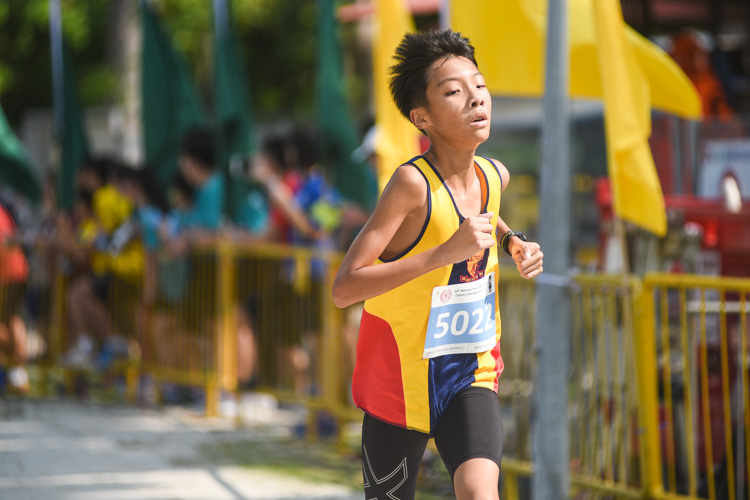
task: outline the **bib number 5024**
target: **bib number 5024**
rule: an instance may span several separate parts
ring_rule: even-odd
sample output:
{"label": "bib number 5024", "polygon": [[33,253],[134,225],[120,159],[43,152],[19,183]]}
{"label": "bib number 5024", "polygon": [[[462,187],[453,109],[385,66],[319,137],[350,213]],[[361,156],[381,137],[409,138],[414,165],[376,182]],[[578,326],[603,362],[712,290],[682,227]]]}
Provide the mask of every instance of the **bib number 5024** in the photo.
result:
{"label": "bib number 5024", "polygon": [[434,338],[439,339],[443,337],[449,332],[454,336],[458,336],[463,335],[468,329],[469,335],[474,335],[481,334],[494,329],[492,304],[486,302],[483,307],[479,307],[471,311],[471,316],[467,310],[458,310],[453,313],[449,312],[444,312],[439,314],[436,319],[436,327],[438,331],[434,333]]}

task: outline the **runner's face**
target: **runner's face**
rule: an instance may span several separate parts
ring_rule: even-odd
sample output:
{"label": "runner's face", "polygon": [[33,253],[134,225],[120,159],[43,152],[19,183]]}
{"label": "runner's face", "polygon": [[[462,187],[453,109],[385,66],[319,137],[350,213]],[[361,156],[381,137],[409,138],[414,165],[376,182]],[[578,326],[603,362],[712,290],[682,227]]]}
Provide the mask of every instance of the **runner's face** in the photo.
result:
{"label": "runner's face", "polygon": [[412,111],[412,120],[416,117],[423,119],[422,126],[416,121],[418,126],[426,131],[432,140],[440,136],[452,142],[464,142],[471,147],[475,147],[488,139],[490,132],[491,110],[491,98],[482,75],[471,61],[463,57],[447,57],[436,62],[431,69],[426,92],[429,105],[417,108]]}

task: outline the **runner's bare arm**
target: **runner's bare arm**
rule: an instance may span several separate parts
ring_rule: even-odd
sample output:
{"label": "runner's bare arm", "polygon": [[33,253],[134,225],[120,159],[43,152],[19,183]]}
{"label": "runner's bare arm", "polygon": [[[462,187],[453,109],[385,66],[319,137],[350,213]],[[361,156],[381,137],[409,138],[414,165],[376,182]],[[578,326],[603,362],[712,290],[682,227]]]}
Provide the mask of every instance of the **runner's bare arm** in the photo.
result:
{"label": "runner's bare arm", "polygon": [[[530,279],[540,274],[543,270],[543,254],[538,243],[534,242],[525,242],[515,236],[511,238],[508,246],[520,275],[524,278]],[[510,175],[508,170],[500,161],[492,159],[498,168],[502,181],[502,189],[505,190],[510,180]],[[498,244],[500,240],[500,237],[511,229],[499,215],[497,221]]]}
{"label": "runner's bare arm", "polygon": [[409,257],[375,265],[375,261],[379,258],[406,218],[410,213],[418,212],[427,201],[427,186],[422,176],[414,167],[406,166],[398,169],[385,189],[372,215],[349,249],[342,262],[334,282],[332,291],[334,304],[339,307],[345,307],[386,292],[430,271],[468,258],[481,250],[496,244],[493,234],[494,228],[490,223],[490,213],[467,218],[454,235],[442,244],[420,253]]}

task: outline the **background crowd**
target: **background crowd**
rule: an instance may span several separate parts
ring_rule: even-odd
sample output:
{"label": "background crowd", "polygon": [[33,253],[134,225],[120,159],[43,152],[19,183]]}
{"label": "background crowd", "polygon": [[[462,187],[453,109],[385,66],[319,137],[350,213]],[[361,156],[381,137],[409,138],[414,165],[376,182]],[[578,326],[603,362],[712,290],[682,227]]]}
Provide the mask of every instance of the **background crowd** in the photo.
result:
{"label": "background crowd", "polygon": [[[46,179],[41,213],[32,224],[17,224],[27,209],[20,198],[7,196],[0,207],[0,229],[5,240],[0,258],[0,283],[12,285],[4,287],[0,339],[8,391],[26,392],[30,384],[24,366],[29,357],[41,356],[47,347],[36,329],[28,332],[23,317],[34,317],[32,309],[41,307],[40,297],[50,297],[56,271],[65,277],[65,307],[51,310],[65,313],[51,322],[63,322],[67,330],[66,343],[57,362],[69,369],[107,371],[115,360],[139,357],[147,344],[154,345],[152,356],[169,358],[170,342],[191,342],[188,338],[146,340],[146,332],[179,329],[167,316],[154,313],[161,306],[183,302],[188,294],[189,255],[197,247],[211,247],[221,240],[238,247],[269,243],[293,245],[323,252],[346,249],[368,217],[368,209],[344,199],[332,184],[319,156],[319,138],[313,126],[297,124],[266,133],[255,155],[235,159],[228,176],[216,169],[215,133],[210,129],[194,127],[185,132],[180,143],[178,169],[165,191],[146,167],[127,164],[111,156],[88,157],[77,169],[74,202],[69,212],[56,208],[54,178]],[[241,384],[252,384],[257,349],[252,318],[258,315],[257,296],[237,306],[238,354],[238,378]],[[117,308],[128,295],[136,304],[133,326],[139,335],[126,338],[113,328]],[[227,207],[227,183],[242,181],[251,184],[240,209],[230,216]],[[298,372],[309,366],[309,355],[297,345],[289,346],[288,358]],[[372,133],[354,153],[359,160],[372,161]],[[321,282],[324,262],[313,260],[310,272],[313,279]],[[29,354],[27,345],[42,345]],[[374,171],[371,189],[376,191]]]}

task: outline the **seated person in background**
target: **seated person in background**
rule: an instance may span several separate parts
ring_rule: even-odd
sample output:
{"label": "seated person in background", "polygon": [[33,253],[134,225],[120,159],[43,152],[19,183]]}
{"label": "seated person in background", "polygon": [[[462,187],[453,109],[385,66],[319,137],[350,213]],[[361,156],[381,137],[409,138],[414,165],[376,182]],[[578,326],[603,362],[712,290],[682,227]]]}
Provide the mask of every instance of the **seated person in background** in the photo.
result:
{"label": "seated person in background", "polygon": [[[284,243],[311,246],[324,246],[329,239],[328,233],[336,216],[324,193],[332,192],[322,174],[321,168],[316,164],[316,138],[311,128],[299,125],[284,137],[268,136],[264,142],[260,153],[253,165],[252,176],[266,187],[276,216],[274,220]],[[292,366],[291,375],[297,394],[309,394],[315,389],[309,383],[309,374],[318,349],[318,336],[322,295],[319,289],[322,282],[318,279],[324,270],[321,259],[313,258],[310,262],[300,266],[301,261],[296,259],[283,259],[280,263],[279,282],[269,292],[269,307],[275,308],[264,327],[281,333],[271,340],[280,344],[280,355],[279,366]],[[276,373],[277,377],[291,376],[286,369],[284,374]],[[290,314],[289,308],[283,305],[291,303],[294,313]]]}
{"label": "seated person in background", "polygon": [[[28,391],[29,387],[28,375],[24,367],[26,359],[26,329],[24,321],[21,315],[25,291],[29,270],[26,258],[20,247],[9,242],[15,237],[16,229],[15,222],[10,212],[0,203],[0,365],[7,373],[8,386],[11,392],[24,393]],[[5,388],[0,387],[0,393]]]}
{"label": "seated person in background", "polygon": [[104,236],[108,236],[129,217],[133,209],[131,200],[121,194],[117,187],[119,177],[123,167],[114,159],[104,157],[86,160],[80,165],[76,182],[78,190],[91,193],[93,211]]}
{"label": "seated person in background", "polygon": [[159,234],[159,228],[163,222],[167,206],[166,199],[148,168],[144,167],[140,169],[124,169],[120,184],[121,192],[132,200],[135,208],[132,219],[136,228],[136,232],[144,251],[145,263],[145,268],[143,284],[143,293],[140,294],[136,308],[138,339],[138,345],[144,360],[152,354],[146,352],[150,347],[147,337],[150,315],[150,306],[154,304],[156,296],[157,275],[157,253],[160,247]]}
{"label": "seated person in background", "polygon": [[215,169],[215,149],[213,135],[209,129],[195,128],[188,131],[183,138],[181,145],[179,161],[179,169],[181,174],[194,191],[192,207],[185,217],[186,229],[181,235],[170,242],[170,247],[174,252],[185,251],[190,244],[205,241],[213,241],[220,226],[225,198],[225,188],[223,175]]}
{"label": "seated person in background", "polygon": [[[190,221],[194,217],[195,201],[195,188],[179,170],[173,178],[168,191],[169,210],[165,215],[157,231],[158,237],[158,250],[155,255],[156,276],[154,285],[153,298],[145,346],[144,359],[147,363],[156,363],[159,367],[177,370],[201,370],[201,360],[197,353],[199,348],[196,339],[195,325],[192,321],[195,316],[196,309],[192,307],[196,288],[191,286],[191,256],[187,254],[188,248],[188,233],[191,229]],[[166,400],[175,399],[167,394],[163,394]]]}
{"label": "seated person in background", "polygon": [[236,307],[237,329],[237,381],[240,389],[248,389],[252,388],[256,381],[257,371],[257,337],[256,332],[261,310],[257,300],[253,297],[249,297],[245,302],[243,306]]}
{"label": "seated person in background", "polygon": [[65,271],[71,281],[75,281],[79,277],[90,273],[103,274],[106,269],[106,263],[101,254],[93,252],[94,243],[101,231],[93,213],[91,192],[79,191],[73,202],[72,213],[70,217],[64,214],[58,214],[56,225],[57,229],[55,236],[55,247],[66,260]]}
{"label": "seated person in background", "polygon": [[120,179],[123,167],[111,159],[87,160],[81,165],[77,184],[81,189],[92,193],[93,217],[100,231],[91,245],[92,267],[91,272],[78,276],[70,282],[67,292],[70,334],[74,342],[70,351],[63,355],[62,362],[69,366],[85,367],[91,364],[98,344],[102,349],[102,364],[106,365],[112,351],[123,343],[115,338],[109,304],[115,282],[119,286],[140,287],[143,276],[144,257],[142,245],[133,236],[133,224],[131,220],[133,201],[121,192]]}
{"label": "seated person in background", "polygon": [[[157,251],[160,245],[159,236],[159,229],[163,222],[168,206],[166,200],[153,177],[147,168],[138,169],[124,169],[121,183],[121,193],[133,201],[134,209],[132,219],[137,229],[132,232],[133,236],[138,236],[144,248],[148,253],[153,254]],[[148,280],[153,277],[146,273],[145,279]]]}
{"label": "seated person in background", "polygon": [[173,241],[179,239],[188,227],[188,218],[193,208],[194,190],[181,173],[177,172],[168,191],[169,208],[158,229],[158,240],[159,248],[166,251],[157,256],[157,284],[156,297],[157,301],[163,301],[168,304],[176,304],[183,299],[186,286],[188,263],[185,258],[177,258],[171,245]]}

